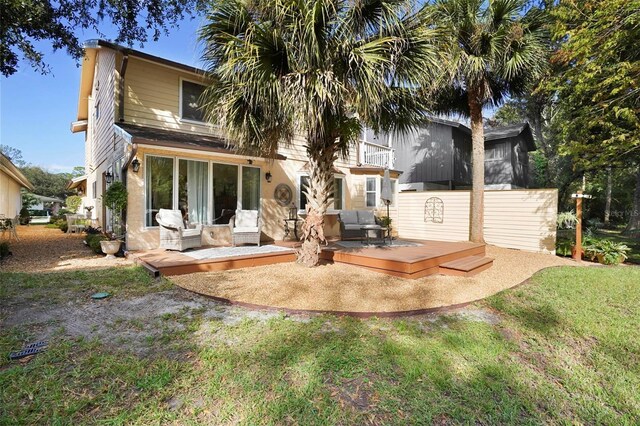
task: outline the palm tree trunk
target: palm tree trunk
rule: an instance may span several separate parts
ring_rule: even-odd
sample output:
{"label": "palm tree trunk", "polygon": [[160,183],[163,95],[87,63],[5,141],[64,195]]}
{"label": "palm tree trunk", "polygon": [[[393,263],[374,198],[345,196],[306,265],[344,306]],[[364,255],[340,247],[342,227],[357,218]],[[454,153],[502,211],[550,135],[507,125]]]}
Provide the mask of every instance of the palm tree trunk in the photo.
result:
{"label": "palm tree trunk", "polygon": [[636,173],[636,186],[634,194],[632,212],[627,226],[623,233],[632,236],[640,236],[640,166],[639,166]]}
{"label": "palm tree trunk", "polygon": [[469,103],[471,123],[472,145],[472,187],[470,209],[470,229],[469,238],[471,242],[484,243],[484,194],[485,172],[484,157],[485,159],[484,146],[484,136],[482,114],[482,105],[470,94],[469,99]]}
{"label": "palm tree trunk", "polygon": [[610,223],[610,214],[612,198],[612,168],[607,166],[607,175],[606,196],[605,203],[604,220],[604,224],[608,226]]}
{"label": "palm tree trunk", "polygon": [[[333,143],[323,144],[310,143],[307,152],[309,156],[309,186],[306,190],[307,199],[306,211],[307,215],[302,225],[301,247],[297,253],[297,262],[310,267],[318,265],[320,259],[321,245],[326,243],[323,226],[326,213],[333,198],[334,179],[333,174],[333,163],[335,159],[335,150]],[[319,145],[324,145],[319,149],[313,147]]]}

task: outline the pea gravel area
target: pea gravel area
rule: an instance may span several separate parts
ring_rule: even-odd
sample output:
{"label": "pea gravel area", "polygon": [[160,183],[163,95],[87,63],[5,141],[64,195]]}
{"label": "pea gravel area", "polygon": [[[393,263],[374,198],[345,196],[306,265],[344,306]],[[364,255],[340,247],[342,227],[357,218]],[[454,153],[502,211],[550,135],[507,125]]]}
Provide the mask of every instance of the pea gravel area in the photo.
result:
{"label": "pea gravel area", "polygon": [[352,312],[393,312],[437,308],[466,303],[482,299],[522,283],[539,270],[557,266],[578,266],[573,260],[555,256],[487,246],[487,256],[495,258],[493,267],[473,277],[457,277],[437,275],[415,280],[403,279],[348,265],[336,264],[319,266],[310,269],[298,264],[279,264],[220,272],[197,273],[170,277],[172,281],[182,288],[206,295],[243,303],[295,310],[345,311]]}
{"label": "pea gravel area", "polygon": [[13,239],[9,240],[7,233],[1,241],[8,241],[12,255],[0,261],[0,272],[43,272],[75,270],[100,269],[115,266],[132,265],[131,261],[124,258],[106,259],[104,255],[97,255],[84,244],[84,234],[64,234],[60,229],[48,228],[42,225],[31,225],[27,226],[19,226],[17,230],[19,241]]}

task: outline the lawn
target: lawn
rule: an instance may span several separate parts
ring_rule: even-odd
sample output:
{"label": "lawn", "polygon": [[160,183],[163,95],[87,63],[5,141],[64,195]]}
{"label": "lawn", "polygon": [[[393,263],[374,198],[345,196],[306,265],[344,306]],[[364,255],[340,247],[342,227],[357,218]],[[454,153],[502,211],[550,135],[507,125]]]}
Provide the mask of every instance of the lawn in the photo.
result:
{"label": "lawn", "polygon": [[[574,423],[638,424],[640,417],[640,268],[629,267],[555,268],[536,274],[529,283],[452,314],[389,320],[275,315],[263,316],[246,311],[241,321],[226,321],[212,314],[223,308],[212,304],[186,304],[181,313],[158,313],[157,323],[128,324],[127,333],[143,332],[149,327],[162,331],[146,343],[151,350],[142,355],[136,353],[123,334],[118,344],[97,338],[70,338],[57,331],[48,350],[25,364],[0,359],[0,424],[165,423],[190,424],[321,424]],[[96,290],[95,276],[66,272],[49,274],[0,274],[1,303],[10,311],[19,304],[48,300],[52,286],[61,286],[68,297]],[[144,296],[144,288],[154,297],[173,295],[167,281],[153,282],[136,268],[100,270],[99,281],[116,294],[108,303]],[[36,326],[0,327],[0,350],[4,355],[40,333]],[[50,308],[67,305],[53,298]],[[113,334],[123,330],[113,325]],[[117,281],[127,284],[118,289]]]}

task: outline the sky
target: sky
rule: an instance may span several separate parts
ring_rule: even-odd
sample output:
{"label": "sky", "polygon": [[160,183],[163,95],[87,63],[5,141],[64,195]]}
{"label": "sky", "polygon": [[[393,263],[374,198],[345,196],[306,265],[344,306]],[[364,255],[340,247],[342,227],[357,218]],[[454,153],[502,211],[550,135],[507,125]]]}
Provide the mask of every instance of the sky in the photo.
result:
{"label": "sky", "polygon": [[[21,61],[19,71],[8,77],[0,76],[0,144],[8,145],[21,150],[25,161],[53,172],[69,172],[76,166],[84,166],[84,133],[71,134],[70,123],[76,119],[80,78],[80,69],[75,60],[64,51],[52,52],[50,44],[42,43],[36,45],[45,55],[44,61],[51,67],[51,74],[43,75],[31,68],[27,62]],[[199,66],[199,52],[196,33],[200,20],[184,20],[178,29],[172,29],[169,36],[162,36],[158,42],[149,41],[142,47],[134,44],[134,49],[190,65]],[[97,38],[95,33],[83,32],[78,34],[81,41]],[[101,29],[108,36],[114,36],[116,31]]]}

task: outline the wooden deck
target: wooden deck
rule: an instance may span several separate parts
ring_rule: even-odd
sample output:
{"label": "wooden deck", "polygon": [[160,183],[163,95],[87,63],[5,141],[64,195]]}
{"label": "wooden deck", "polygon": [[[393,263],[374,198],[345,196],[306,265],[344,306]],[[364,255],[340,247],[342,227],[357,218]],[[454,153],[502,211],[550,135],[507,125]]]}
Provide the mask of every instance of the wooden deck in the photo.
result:
{"label": "wooden deck", "polygon": [[375,271],[404,278],[415,279],[435,274],[459,275],[468,276],[474,275],[491,266],[494,259],[485,258],[485,245],[467,242],[448,242],[427,240],[415,241],[421,246],[405,247],[382,246],[371,248],[344,248],[334,244],[324,249],[321,255],[324,260],[354,265]]}
{"label": "wooden deck", "polygon": [[[332,243],[322,250],[321,257],[327,263],[334,262],[348,264],[399,277],[413,279],[435,274],[466,276],[474,275],[492,266],[493,259],[485,257],[485,245],[476,243],[432,241],[415,241],[420,246],[404,247],[387,246],[360,248],[345,248]],[[294,250],[239,256],[198,260],[177,252],[157,249],[147,251],[131,252],[127,254],[155,274],[176,275],[200,272],[228,270],[296,261]],[[297,244],[289,242],[276,242],[275,245],[292,248]]]}

